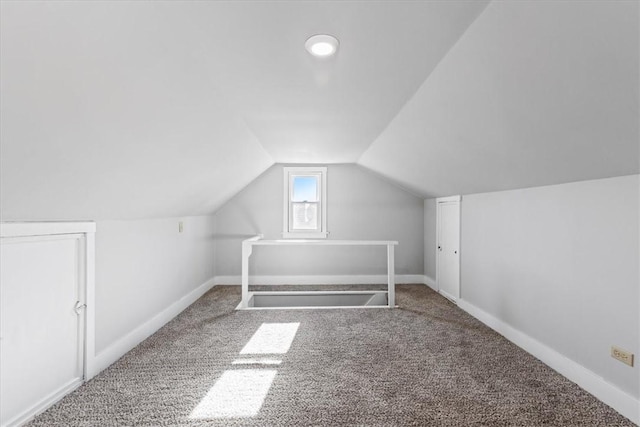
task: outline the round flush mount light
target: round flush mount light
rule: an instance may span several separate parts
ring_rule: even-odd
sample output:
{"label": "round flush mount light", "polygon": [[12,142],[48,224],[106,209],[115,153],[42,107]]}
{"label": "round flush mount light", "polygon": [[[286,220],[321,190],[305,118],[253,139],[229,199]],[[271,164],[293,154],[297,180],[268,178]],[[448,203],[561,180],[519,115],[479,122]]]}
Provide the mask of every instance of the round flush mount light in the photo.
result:
{"label": "round flush mount light", "polygon": [[324,34],[320,34],[309,37],[305,43],[305,47],[308,52],[314,56],[319,57],[327,57],[331,56],[335,54],[337,50],[339,45],[339,41],[333,36]]}

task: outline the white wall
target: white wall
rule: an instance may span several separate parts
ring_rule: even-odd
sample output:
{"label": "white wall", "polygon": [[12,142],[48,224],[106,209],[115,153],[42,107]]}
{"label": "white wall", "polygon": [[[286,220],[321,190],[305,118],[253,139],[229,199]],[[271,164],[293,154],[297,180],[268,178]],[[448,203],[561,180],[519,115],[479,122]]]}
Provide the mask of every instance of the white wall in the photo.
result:
{"label": "white wall", "polygon": [[437,217],[437,206],[436,199],[426,199],[424,202],[424,273],[428,280],[431,280],[435,287],[436,273],[436,242],[437,236],[436,225]]}
{"label": "white wall", "polygon": [[617,345],[639,355],[639,179],[639,175],[509,191],[464,196],[462,201],[461,294],[463,300],[576,362],[637,399],[639,395],[639,366],[629,367],[610,357],[610,345]]}
{"label": "white wall", "polygon": [[[399,245],[396,249],[396,274],[423,274],[423,200],[397,187],[356,165],[328,165],[328,221],[329,239],[372,239],[399,240]],[[241,240],[257,233],[263,233],[266,239],[281,239],[283,216],[283,165],[275,165],[228,202],[216,213],[217,227],[216,275],[227,276],[241,274]],[[309,275],[386,274],[386,249],[379,247],[348,247],[308,248],[256,247],[251,260],[251,274],[262,275]]]}
{"label": "white wall", "polygon": [[[214,277],[215,243],[215,220],[213,216],[198,217],[173,218],[129,221],[98,221],[96,235],[96,351],[98,355],[116,342],[151,320],[208,281]],[[184,222],[184,233],[178,233],[178,221]]]}

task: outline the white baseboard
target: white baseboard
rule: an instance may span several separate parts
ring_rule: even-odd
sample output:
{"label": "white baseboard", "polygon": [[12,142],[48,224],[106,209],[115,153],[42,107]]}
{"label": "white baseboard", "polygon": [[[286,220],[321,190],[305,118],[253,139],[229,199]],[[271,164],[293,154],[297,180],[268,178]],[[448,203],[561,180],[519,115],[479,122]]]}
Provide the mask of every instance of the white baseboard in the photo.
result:
{"label": "white baseboard", "polygon": [[431,276],[424,275],[423,278],[423,283],[429,287],[433,290],[437,292],[438,292],[436,280],[435,279],[430,277]]}
{"label": "white baseboard", "polygon": [[[98,374],[163,326],[194,302],[215,285],[240,285],[242,276],[216,276],[203,284],[165,309],[149,320],[118,340],[93,358],[92,369],[87,376],[87,380]],[[315,284],[387,284],[387,275],[318,275],[316,276],[250,276],[250,283],[267,285],[288,284],[310,285]],[[396,275],[396,283],[424,283],[424,275]]]}
{"label": "white baseboard", "polygon": [[485,324],[559,373],[574,382],[585,390],[635,423],[640,424],[640,401],[607,381],[593,372],[542,343],[468,302],[459,298],[457,306]]}
{"label": "white baseboard", "polygon": [[[310,275],[288,276],[263,275],[259,276],[249,276],[249,282],[253,285],[312,285],[327,284],[331,285],[336,284],[387,284],[387,274],[384,275]],[[214,281],[215,285],[241,285],[241,276],[237,276],[215,276]],[[424,283],[424,275],[395,275],[395,283]]]}
{"label": "white baseboard", "polygon": [[6,422],[2,427],[17,427],[26,423],[39,414],[43,412],[67,395],[82,385],[83,383],[82,379],[77,378],[70,381],[59,389],[39,401],[28,409],[22,412],[21,414]]}
{"label": "white baseboard", "polygon": [[91,378],[115,362],[125,354],[154,333],[192,304],[215,285],[215,279],[211,278],[201,285],[169,306],[165,309],[132,331],[115,342],[95,356],[92,371],[88,376],[87,380]]}

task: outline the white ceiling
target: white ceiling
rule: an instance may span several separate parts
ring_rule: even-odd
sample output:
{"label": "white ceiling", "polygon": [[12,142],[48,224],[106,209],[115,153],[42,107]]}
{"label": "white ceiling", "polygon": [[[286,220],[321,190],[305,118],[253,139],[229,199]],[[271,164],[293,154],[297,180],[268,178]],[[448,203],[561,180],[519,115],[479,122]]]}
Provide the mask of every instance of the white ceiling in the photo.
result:
{"label": "white ceiling", "polygon": [[[200,44],[199,52],[212,79],[228,101],[231,108],[241,116],[275,161],[281,163],[353,163],[393,118],[486,5],[487,1],[472,0],[451,2],[432,1],[342,2],[259,2],[209,3],[193,5],[188,9],[182,7],[172,14],[189,21],[189,31]],[[307,53],[303,45],[308,37],[320,33],[336,35],[340,42],[338,54],[329,60],[318,60]]]}
{"label": "white ceiling", "polygon": [[[0,197],[2,220],[119,219],[177,216],[211,213],[273,163],[329,163],[356,162],[427,197],[478,192],[638,173],[638,2],[488,2],[464,1],[154,2],[1,2],[1,95]],[[341,43],[337,57],[322,62],[309,56],[303,48],[307,36],[324,32],[336,35]]]}
{"label": "white ceiling", "polygon": [[640,173],[639,144],[639,3],[634,1],[574,1],[566,2],[500,1],[491,3],[450,51],[393,121],[362,156],[358,163],[392,179],[426,197],[476,193],[561,183]]}
{"label": "white ceiling", "polygon": [[1,20],[1,123],[2,129],[0,194],[3,220],[123,219],[178,216],[212,212],[274,162],[239,115],[231,111],[198,51],[198,41],[184,37],[186,23],[173,18],[169,10],[148,2],[2,2]]}
{"label": "white ceiling", "polygon": [[[396,114],[487,3],[483,1],[433,2],[120,2],[31,2],[2,2],[2,94],[1,199],[3,219],[28,219],[137,218],[207,213],[213,210],[275,162],[354,162]],[[303,49],[306,38],[318,32],[330,32],[342,42],[338,56],[329,61],[316,61]]]}

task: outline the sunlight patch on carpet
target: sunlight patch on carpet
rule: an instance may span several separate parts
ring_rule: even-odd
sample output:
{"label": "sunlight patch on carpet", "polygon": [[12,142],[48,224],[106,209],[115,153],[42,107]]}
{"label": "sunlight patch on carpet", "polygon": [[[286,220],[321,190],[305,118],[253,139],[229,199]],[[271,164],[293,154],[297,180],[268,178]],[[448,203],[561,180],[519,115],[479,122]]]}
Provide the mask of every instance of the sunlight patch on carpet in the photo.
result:
{"label": "sunlight patch on carpet", "polygon": [[[190,419],[250,418],[258,414],[268,393],[277,371],[269,369],[239,369],[237,370],[226,370],[197,406],[190,414]],[[263,323],[256,331],[241,351],[240,355],[269,354],[283,354],[288,352],[299,327],[300,323]],[[266,358],[248,358],[234,360],[231,365],[280,365],[282,360]]]}
{"label": "sunlight patch on carpet", "polygon": [[244,347],[239,354],[282,354],[287,353],[297,332],[300,323],[263,323]]}
{"label": "sunlight patch on carpet", "polygon": [[242,418],[252,417],[258,414],[277,372],[276,370],[229,370],[225,372],[209,391],[190,415],[190,419]]}

